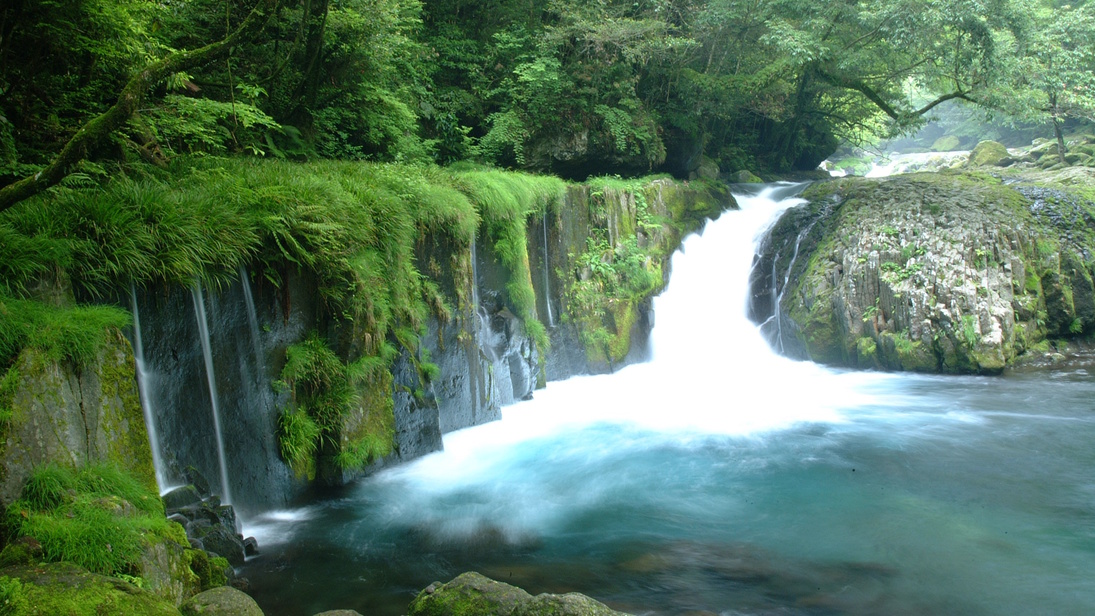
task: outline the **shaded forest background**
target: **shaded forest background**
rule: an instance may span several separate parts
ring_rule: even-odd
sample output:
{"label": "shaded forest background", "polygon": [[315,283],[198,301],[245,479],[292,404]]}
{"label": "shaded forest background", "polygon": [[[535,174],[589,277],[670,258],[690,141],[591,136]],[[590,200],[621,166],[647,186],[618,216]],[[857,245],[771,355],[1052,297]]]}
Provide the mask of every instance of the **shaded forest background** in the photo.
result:
{"label": "shaded forest background", "polygon": [[[159,165],[179,154],[243,154],[299,160],[324,158],[447,164],[464,159],[581,179],[591,175],[666,172],[685,177],[706,155],[726,170],[782,171],[813,169],[841,143],[860,144],[914,130],[944,101],[961,101],[1013,121],[1035,122],[1050,127],[1093,115],[1095,26],[1088,6],[1045,0],[885,0],[878,2],[807,2],[800,0],[548,0],[262,0],[260,25],[210,60],[151,84],[124,125],[90,147],[71,182],[93,182],[112,173],[111,164],[142,161]],[[159,60],[227,38],[257,6],[255,0],[11,0],[0,11],[0,187],[38,172],[86,122],[113,106],[128,80]]]}

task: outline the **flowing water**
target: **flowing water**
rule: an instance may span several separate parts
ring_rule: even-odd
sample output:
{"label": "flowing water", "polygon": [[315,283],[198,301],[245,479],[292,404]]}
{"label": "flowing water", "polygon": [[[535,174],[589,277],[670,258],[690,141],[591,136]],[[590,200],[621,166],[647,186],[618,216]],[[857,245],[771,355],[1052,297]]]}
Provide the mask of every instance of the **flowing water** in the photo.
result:
{"label": "flowing water", "polygon": [[130,304],[133,317],[133,345],[139,394],[151,451],[158,490],[163,494],[170,486],[164,474],[165,465],[161,451],[156,419],[156,412],[154,396],[150,393],[152,376],[147,368],[145,357],[140,317],[135,286],[131,282],[130,289]]}
{"label": "flowing water", "polygon": [[219,493],[224,504],[232,503],[231,487],[226,459],[220,409],[209,329],[209,319],[206,312],[204,296],[200,282],[195,282],[192,291],[192,295],[203,356],[209,396],[211,401],[212,415],[217,451],[220,480],[220,488]]}
{"label": "flowing water", "polygon": [[505,408],[502,421],[446,435],[444,452],[388,470],[303,508],[266,514],[245,530],[257,536],[264,552],[241,571],[268,616],[348,608],[368,614],[403,614],[414,594],[430,583],[471,569],[536,593],[580,591],[634,614],[1095,614],[1095,377],[1082,365],[996,378],[927,376],[838,371],[775,356],[744,315],[747,279],[756,240],[784,207],[794,206],[790,188],[769,188],[762,195],[738,197],[743,210],[722,215],[674,257],[671,285],[657,301],[653,360],[612,374],[551,383],[532,400]]}

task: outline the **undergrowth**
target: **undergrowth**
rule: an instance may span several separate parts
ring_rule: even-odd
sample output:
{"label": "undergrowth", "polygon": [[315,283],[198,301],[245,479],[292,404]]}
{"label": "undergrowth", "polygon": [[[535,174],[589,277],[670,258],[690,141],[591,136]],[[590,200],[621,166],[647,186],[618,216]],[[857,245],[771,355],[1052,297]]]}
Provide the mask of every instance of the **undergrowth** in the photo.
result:
{"label": "undergrowth", "polygon": [[40,542],[45,560],[73,562],[91,571],[108,575],[136,575],[143,550],[153,542],[167,539],[186,545],[185,535],[180,527],[165,518],[162,502],[157,494],[115,467],[101,465],[75,470],[51,464],[36,469],[24,486],[20,498],[7,508],[5,525],[10,537],[30,536]]}
{"label": "undergrowth", "polygon": [[555,210],[565,195],[566,183],[559,178],[490,170],[468,170],[455,174],[457,185],[476,206],[494,249],[509,275],[505,291],[516,313],[523,321],[528,335],[543,353],[549,348],[548,333],[536,313],[536,300],[531,278],[526,231],[528,218]]}
{"label": "undergrowth", "polygon": [[[344,363],[318,334],[313,332],[303,341],[289,347],[281,378],[290,392],[290,405],[281,412],[278,425],[279,450],[283,458],[298,475],[315,478],[315,455],[323,438],[342,445],[346,419],[359,409],[366,413],[377,412],[391,416],[392,409],[389,401],[386,408],[377,409],[377,404],[365,404],[364,396],[379,383],[388,383],[385,399],[390,401],[390,366],[397,353],[394,347],[386,343],[382,344],[375,355],[365,355],[352,362]],[[351,443],[350,450],[342,450],[336,462],[344,469],[358,468],[390,452],[395,430],[380,429],[367,434],[368,446],[363,448],[360,443]],[[393,419],[383,424],[390,427],[395,424]]]}
{"label": "undergrowth", "polygon": [[21,350],[28,347],[39,350],[48,358],[55,361],[70,360],[79,363],[84,363],[94,358],[109,338],[109,328],[120,328],[129,325],[131,318],[128,312],[115,307],[94,305],[71,307],[57,307],[36,301],[6,297],[0,293],[0,370],[9,367]]}
{"label": "undergrowth", "polygon": [[[273,288],[284,288],[290,276],[301,274],[315,282],[320,299],[318,323],[350,325],[354,340],[327,341],[314,336],[291,349],[283,377],[294,394],[291,406],[281,417],[278,428],[283,457],[305,475],[323,439],[337,437],[347,418],[365,414],[368,427],[343,443],[345,464],[359,465],[388,451],[380,442],[390,443],[391,365],[399,349],[406,351],[424,384],[437,377],[437,368],[423,353],[419,341],[432,317],[446,323],[470,274],[456,267],[453,282],[431,279],[415,259],[424,237],[441,234],[459,250],[479,240],[489,245],[507,272],[504,298],[540,354],[549,350],[548,332],[538,317],[529,263],[527,229],[530,220],[558,210],[568,187],[562,179],[469,166],[449,168],[329,161],[304,164],[206,156],[175,159],[167,171],[137,166],[99,187],[65,185],[0,213],[0,349],[0,369],[10,366],[22,348],[37,347],[52,358],[84,361],[94,356],[106,328],[127,325],[130,317],[122,310],[108,307],[49,307],[37,296],[41,280],[51,276],[71,284],[71,296],[83,301],[109,302],[132,284],[148,289],[199,282],[215,290],[232,283],[243,266]],[[598,290],[587,302],[623,300],[598,309],[624,324],[634,318],[633,300],[660,283],[661,272],[636,243],[618,242],[607,255],[600,245],[590,252],[589,266],[608,268],[594,277]],[[657,226],[635,181],[601,179],[601,190],[636,190],[640,229]],[[375,399],[365,406],[358,398],[371,386],[388,392],[387,409]],[[457,288],[458,298],[445,297],[445,288]]]}

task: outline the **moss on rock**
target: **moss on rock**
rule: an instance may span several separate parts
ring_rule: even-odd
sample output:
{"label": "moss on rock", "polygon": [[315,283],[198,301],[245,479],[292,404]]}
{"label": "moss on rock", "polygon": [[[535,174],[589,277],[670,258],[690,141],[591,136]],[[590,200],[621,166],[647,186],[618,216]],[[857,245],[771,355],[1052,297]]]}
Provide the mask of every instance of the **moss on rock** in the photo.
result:
{"label": "moss on rock", "polygon": [[434,583],[421,592],[408,609],[409,616],[625,616],[590,597],[577,593],[569,593],[561,595],[543,594],[534,597],[520,588],[493,580],[472,571],[461,575],[446,584]]}
{"label": "moss on rock", "polygon": [[488,615],[507,616],[515,614],[522,605],[532,599],[531,595],[518,587],[495,581],[473,571],[462,574],[445,584],[437,583],[432,584],[422,591],[408,607],[408,616],[471,616]]}
{"label": "moss on rock", "polygon": [[799,260],[780,307],[810,358],[831,364],[929,372],[995,373],[1046,336],[1068,337],[1086,335],[1095,316],[1094,261],[1081,256],[1095,252],[1095,208],[1082,191],[1017,184],[1009,186],[986,174],[949,173],[901,175],[881,180],[846,178],[813,186],[803,195],[811,201],[800,213],[788,213],[772,231],[772,238],[796,238],[806,225],[814,225],[799,254]]}
{"label": "moss on rock", "polygon": [[263,612],[256,602],[245,593],[229,586],[222,586],[198,594],[192,597],[180,606],[179,610],[183,616],[263,616]]}
{"label": "moss on rock", "polygon": [[42,563],[5,568],[0,571],[0,585],[8,589],[11,598],[9,616],[101,616],[105,614],[139,614],[143,616],[179,616],[180,612],[172,603],[128,581],[89,572],[73,563]]}
{"label": "moss on rock", "polygon": [[996,166],[1009,158],[1009,154],[1005,146],[996,141],[982,141],[977,144],[971,152],[967,166],[972,167]]}

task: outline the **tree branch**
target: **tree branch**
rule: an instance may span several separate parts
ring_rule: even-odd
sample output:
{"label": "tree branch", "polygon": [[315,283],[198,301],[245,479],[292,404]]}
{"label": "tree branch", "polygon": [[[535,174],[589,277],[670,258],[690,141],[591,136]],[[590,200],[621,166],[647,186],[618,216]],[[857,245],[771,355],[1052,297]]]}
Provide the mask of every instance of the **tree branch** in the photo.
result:
{"label": "tree branch", "polygon": [[913,113],[917,116],[922,116],[938,105],[944,102],[955,99],[964,100],[971,103],[977,104],[977,101],[972,98],[964,92],[959,90],[951,93],[939,96],[939,97]]}
{"label": "tree branch", "polygon": [[134,74],[123,88],[116,103],[107,111],[85,123],[65,145],[59,154],[42,170],[0,189],[0,212],[59,183],[69,172],[72,167],[87,156],[88,151],[126,123],[138,109],[141,99],[148,89],[172,74],[185,71],[213,60],[228,52],[231,47],[247,40],[261,29],[278,0],[261,0],[236,30],[222,40],[194,50],[174,52]]}

